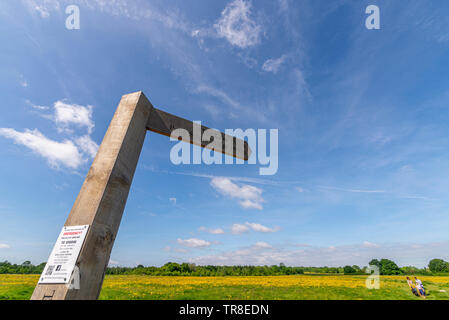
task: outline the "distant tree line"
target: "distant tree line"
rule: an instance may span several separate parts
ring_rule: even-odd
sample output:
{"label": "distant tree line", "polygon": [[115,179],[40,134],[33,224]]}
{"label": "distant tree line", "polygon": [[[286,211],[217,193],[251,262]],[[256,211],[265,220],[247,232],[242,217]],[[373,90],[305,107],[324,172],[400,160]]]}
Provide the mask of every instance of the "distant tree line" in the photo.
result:
{"label": "distant tree line", "polygon": [[124,267],[113,267],[107,268],[106,274],[115,275],[124,274],[176,276],[260,276],[283,275],[295,275],[304,273],[304,268],[300,267],[288,267],[281,263],[280,265],[264,266],[215,266],[211,265],[205,266],[198,266],[194,264],[183,263],[181,264],[170,262],[160,267],[144,267],[142,264],[134,268]]}
{"label": "distant tree line", "polygon": [[[449,273],[449,263],[441,259],[432,259],[429,263],[427,268],[419,268],[412,266],[406,266],[399,268],[395,262],[391,260],[387,259],[372,259],[369,263],[370,266],[377,266],[381,275],[430,275],[445,274]],[[353,266],[345,266],[342,271],[346,274],[358,274],[368,272],[367,269],[369,267],[364,267],[361,269],[357,265]]]}
{"label": "distant tree line", "polygon": [[3,262],[0,262],[0,274],[41,274],[44,268],[46,263],[45,262],[40,264],[36,266],[32,264],[31,263],[30,261],[26,261],[19,265],[17,264],[12,264],[7,261]]}
{"label": "distant tree line", "polygon": [[[165,276],[263,276],[286,275],[294,275],[306,273],[333,274],[366,274],[367,267],[360,267],[356,265],[340,267],[290,267],[283,264],[268,266],[199,266],[194,264],[169,262],[160,267],[138,265],[137,267],[107,267],[106,274],[112,275],[142,275]],[[427,268],[419,268],[411,266],[407,266],[399,268],[396,263],[388,259],[373,259],[368,263],[379,268],[380,274],[385,275],[428,275],[449,274],[449,263],[441,259],[432,259],[429,263]],[[45,266],[45,262],[35,266],[29,260],[21,264],[13,264],[6,261],[0,263],[0,274],[41,274]]]}

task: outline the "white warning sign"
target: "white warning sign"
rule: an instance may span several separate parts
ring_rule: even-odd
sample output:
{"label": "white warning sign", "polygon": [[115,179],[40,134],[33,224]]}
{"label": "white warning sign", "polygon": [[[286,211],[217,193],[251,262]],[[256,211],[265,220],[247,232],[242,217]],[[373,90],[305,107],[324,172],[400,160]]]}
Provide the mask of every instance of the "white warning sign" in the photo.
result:
{"label": "white warning sign", "polygon": [[85,225],[81,226],[64,226],[53,249],[41,276],[39,280],[39,284],[53,283],[54,284],[65,284],[69,283],[73,271],[89,227],[89,225]]}

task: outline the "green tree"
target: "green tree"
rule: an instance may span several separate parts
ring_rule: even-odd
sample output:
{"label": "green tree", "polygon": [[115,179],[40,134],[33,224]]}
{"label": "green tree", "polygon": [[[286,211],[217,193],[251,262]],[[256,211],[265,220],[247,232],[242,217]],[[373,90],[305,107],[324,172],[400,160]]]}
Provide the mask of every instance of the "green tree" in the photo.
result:
{"label": "green tree", "polygon": [[177,272],[181,272],[182,270],[181,265],[180,265],[177,263],[172,262],[168,262],[161,268],[165,271],[169,273]]}
{"label": "green tree", "polygon": [[348,265],[343,268],[344,272],[344,274],[353,274],[357,272],[357,270],[351,266]]}
{"label": "green tree", "polygon": [[387,259],[381,259],[380,261],[376,259],[372,259],[369,263],[370,266],[376,266],[379,268],[380,274],[385,275],[397,275],[402,274],[402,270],[398,267],[396,263],[391,260]]}
{"label": "green tree", "polygon": [[376,266],[380,269],[379,270],[381,269],[381,265],[380,261],[376,259],[372,259],[369,263],[368,265],[371,266]]}
{"label": "green tree", "polygon": [[354,268],[356,272],[357,273],[361,273],[361,268],[357,265],[353,265],[352,268]]}
{"label": "green tree", "polygon": [[441,259],[432,259],[429,263],[429,267],[430,271],[435,272],[442,272],[449,271],[449,263]]}
{"label": "green tree", "polygon": [[381,269],[380,271],[382,275],[397,275],[402,273],[396,263],[388,259],[381,259],[380,263],[381,265]]}

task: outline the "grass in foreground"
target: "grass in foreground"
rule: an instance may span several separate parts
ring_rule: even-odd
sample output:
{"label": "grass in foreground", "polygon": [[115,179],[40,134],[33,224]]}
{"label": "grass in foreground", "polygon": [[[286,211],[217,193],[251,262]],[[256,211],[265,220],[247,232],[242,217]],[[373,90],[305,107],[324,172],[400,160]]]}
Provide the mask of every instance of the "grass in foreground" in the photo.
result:
{"label": "grass in foreground", "polygon": [[[106,276],[100,298],[104,300],[176,300],[180,299],[193,300],[211,299],[216,300],[248,299],[253,300],[263,299],[284,300],[317,300],[321,299],[332,300],[402,300],[406,299],[417,300],[423,300],[412,295],[405,280],[405,276],[381,276],[381,288],[377,290],[368,290],[365,286],[366,276],[334,275],[313,275],[307,274],[294,276],[249,277],[163,277],[126,275],[122,276]],[[6,300],[29,299],[38,280],[39,275],[0,275],[0,300]],[[420,277],[426,288],[428,295],[428,300],[449,300],[449,277],[424,276]]]}

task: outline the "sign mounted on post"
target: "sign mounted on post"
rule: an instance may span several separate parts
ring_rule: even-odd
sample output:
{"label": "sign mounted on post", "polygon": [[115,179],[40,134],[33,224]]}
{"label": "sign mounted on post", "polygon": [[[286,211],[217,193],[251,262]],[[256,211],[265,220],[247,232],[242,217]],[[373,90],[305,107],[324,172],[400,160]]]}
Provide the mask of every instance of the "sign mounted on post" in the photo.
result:
{"label": "sign mounted on post", "polygon": [[80,226],[64,226],[52,251],[47,263],[39,280],[38,284],[65,284],[69,283],[73,271],[89,227],[89,225],[84,225]]}

